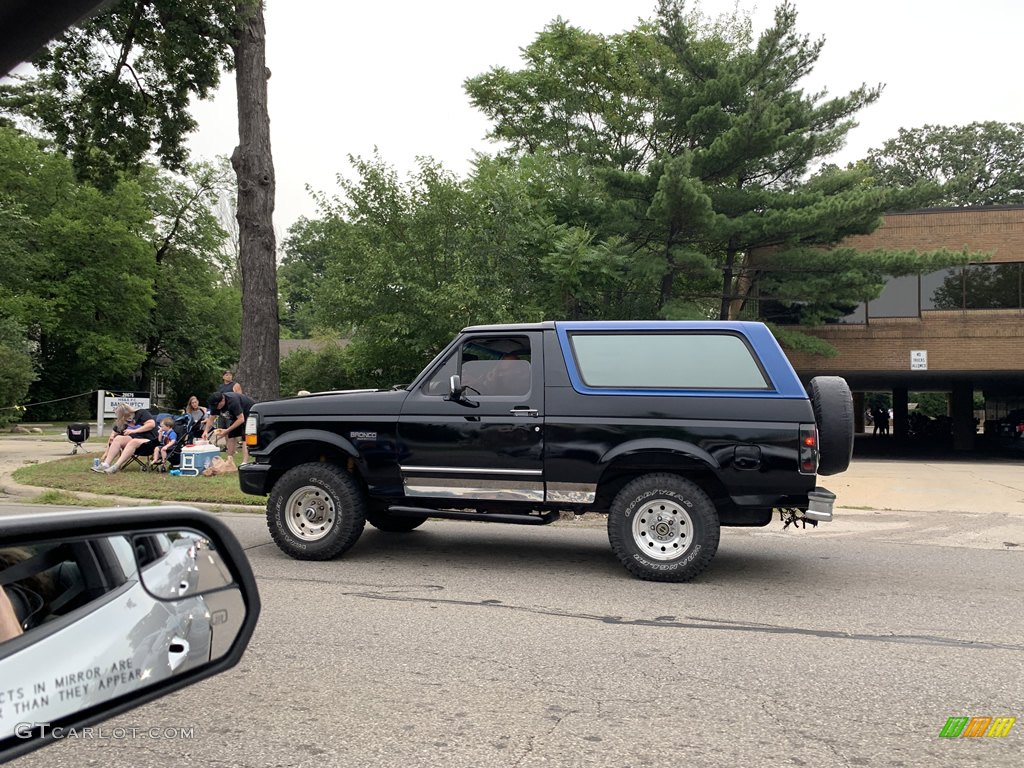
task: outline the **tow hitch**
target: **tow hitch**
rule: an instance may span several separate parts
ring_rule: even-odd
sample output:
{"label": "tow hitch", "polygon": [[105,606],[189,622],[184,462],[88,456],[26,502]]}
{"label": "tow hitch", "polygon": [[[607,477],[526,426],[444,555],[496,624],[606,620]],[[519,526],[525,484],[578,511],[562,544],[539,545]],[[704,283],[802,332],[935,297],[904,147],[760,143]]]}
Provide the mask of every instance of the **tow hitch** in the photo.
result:
{"label": "tow hitch", "polygon": [[783,530],[787,530],[790,525],[804,529],[809,522],[814,528],[819,524],[817,520],[806,517],[804,511],[796,508],[787,508],[785,509],[778,509],[780,516],[780,520],[783,524]]}

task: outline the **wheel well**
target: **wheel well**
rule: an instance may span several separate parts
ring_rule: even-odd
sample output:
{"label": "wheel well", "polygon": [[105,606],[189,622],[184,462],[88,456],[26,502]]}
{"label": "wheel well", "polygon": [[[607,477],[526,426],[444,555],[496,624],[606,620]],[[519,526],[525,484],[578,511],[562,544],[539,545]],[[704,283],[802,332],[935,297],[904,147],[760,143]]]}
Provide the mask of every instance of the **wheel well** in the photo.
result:
{"label": "wheel well", "polygon": [[640,476],[657,472],[665,472],[677,475],[697,484],[709,497],[717,508],[728,501],[728,495],[724,486],[710,467],[696,459],[675,453],[665,452],[649,452],[621,457],[605,468],[598,484],[596,499],[592,509],[596,511],[608,511],[615,497],[627,483]]}
{"label": "wheel well", "polygon": [[271,456],[270,485],[275,484],[287,471],[296,466],[307,463],[328,463],[343,467],[361,486],[365,493],[366,487],[355,461],[348,453],[335,446],[328,443],[313,441],[297,441],[278,448]]}

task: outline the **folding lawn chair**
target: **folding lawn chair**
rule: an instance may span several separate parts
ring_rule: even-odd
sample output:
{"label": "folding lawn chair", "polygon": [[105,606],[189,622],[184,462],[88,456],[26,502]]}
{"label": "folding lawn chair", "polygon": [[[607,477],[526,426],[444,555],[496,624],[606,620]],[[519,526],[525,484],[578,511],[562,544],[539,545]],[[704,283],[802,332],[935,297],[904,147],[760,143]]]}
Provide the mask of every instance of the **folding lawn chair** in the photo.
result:
{"label": "folding lawn chair", "polygon": [[153,455],[159,444],[155,441],[152,441],[139,447],[129,460],[122,466],[122,470],[126,469],[133,464],[138,464],[141,471],[146,472],[150,470],[153,464]]}

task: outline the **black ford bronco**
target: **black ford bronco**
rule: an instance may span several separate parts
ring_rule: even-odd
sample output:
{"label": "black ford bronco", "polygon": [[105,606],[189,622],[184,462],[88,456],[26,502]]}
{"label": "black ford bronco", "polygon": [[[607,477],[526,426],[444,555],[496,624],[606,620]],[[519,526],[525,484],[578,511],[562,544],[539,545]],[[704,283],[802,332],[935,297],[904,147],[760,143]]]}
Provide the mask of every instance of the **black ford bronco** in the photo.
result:
{"label": "black ford bronco", "polygon": [[721,526],[765,526],[777,510],[787,520],[831,521],[834,495],[816,484],[816,476],[840,473],[849,465],[853,443],[853,402],[845,380],[829,376],[812,379],[808,394],[769,329],[758,322],[558,322],[470,327],[461,332],[409,386],[382,391],[330,392],[256,404],[245,426],[252,461],[239,469],[241,489],[250,494],[269,495],[267,514],[270,531],[279,548],[297,559],[327,559],[343,553],[356,542],[367,522],[384,531],[407,532],[433,517],[524,524],[549,524],[564,513],[605,512],[611,548],[629,571],[642,579],[685,582],[700,573],[716,554]]}

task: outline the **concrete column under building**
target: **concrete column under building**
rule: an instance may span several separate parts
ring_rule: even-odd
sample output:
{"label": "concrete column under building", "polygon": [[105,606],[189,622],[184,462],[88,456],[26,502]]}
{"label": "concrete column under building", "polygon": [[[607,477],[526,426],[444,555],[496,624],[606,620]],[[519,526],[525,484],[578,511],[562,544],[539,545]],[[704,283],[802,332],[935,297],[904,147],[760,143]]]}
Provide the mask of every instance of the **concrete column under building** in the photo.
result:
{"label": "concrete column under building", "polygon": [[908,437],[908,405],[909,401],[907,388],[902,387],[900,388],[894,388],[892,392],[893,416],[892,433],[896,438],[905,439]]}
{"label": "concrete column under building", "polygon": [[959,382],[954,384],[950,399],[950,408],[952,420],[953,438],[953,449],[959,451],[968,451],[973,450],[975,444],[976,430],[973,408],[973,382]]}
{"label": "concrete column under building", "polygon": [[853,402],[855,426],[855,433],[865,433],[865,393],[861,392],[853,392]]}

